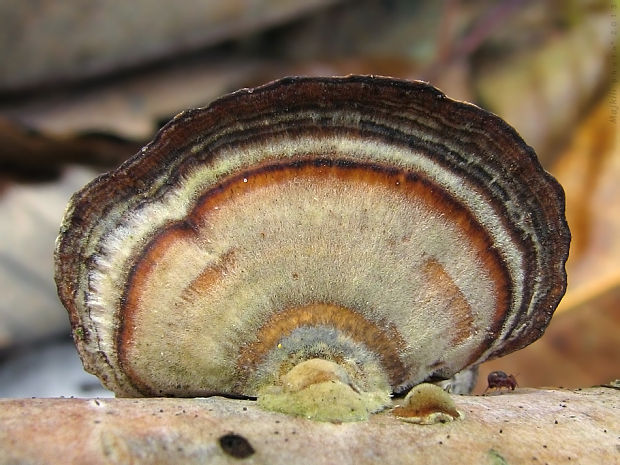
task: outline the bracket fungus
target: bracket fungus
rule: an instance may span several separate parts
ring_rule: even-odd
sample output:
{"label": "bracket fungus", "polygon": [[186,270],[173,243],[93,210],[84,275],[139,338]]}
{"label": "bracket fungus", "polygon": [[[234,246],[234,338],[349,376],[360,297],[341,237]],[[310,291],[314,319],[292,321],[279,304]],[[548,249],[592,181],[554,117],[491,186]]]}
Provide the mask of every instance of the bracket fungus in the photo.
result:
{"label": "bracket fungus", "polygon": [[533,150],[502,119],[471,104],[454,101],[426,83],[365,76],[339,78],[287,78],[253,89],[244,89],[224,97],[205,108],[185,111],[161,129],[153,141],[119,168],[96,179],[73,196],[63,221],[56,251],[56,280],[61,300],[69,311],[74,337],[86,369],[97,375],[119,396],[257,396],[262,390],[275,388],[290,394],[324,383],[339,384],[355,394],[371,393],[372,404],[427,380],[447,379],[464,369],[528,345],[541,336],[566,288],[565,264],[570,238],[565,218],[563,189],[540,165]]}

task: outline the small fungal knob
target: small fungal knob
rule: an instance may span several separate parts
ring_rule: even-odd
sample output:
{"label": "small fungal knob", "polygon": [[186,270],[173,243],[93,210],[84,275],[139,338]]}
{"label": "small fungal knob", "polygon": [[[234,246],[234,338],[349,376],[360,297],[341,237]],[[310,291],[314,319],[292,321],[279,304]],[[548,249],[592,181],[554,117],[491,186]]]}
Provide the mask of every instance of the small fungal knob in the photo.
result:
{"label": "small fungal knob", "polygon": [[310,359],[297,365],[282,377],[281,379],[284,390],[288,392],[298,392],[310,385],[325,382],[339,382],[352,387],[351,381],[344,368],[336,363],[322,359]]}
{"label": "small fungal knob", "polygon": [[334,405],[334,399],[355,399],[358,419],[383,407],[386,397],[428,380],[447,379],[464,369],[525,346],[541,336],[566,288],[565,264],[570,237],[564,215],[563,189],[540,165],[532,149],[501,119],[475,106],[451,100],[429,84],[368,76],[339,78],[287,78],[252,90],[230,94],[204,108],[185,111],[166,125],[146,147],[119,168],[94,180],[73,196],[63,221],[55,255],[57,291],[70,316],[75,340],[86,369],[96,374],[119,396],[257,396],[268,404],[269,388],[291,397],[310,391]]}
{"label": "small fungal knob", "polygon": [[404,421],[412,423],[425,424],[443,423],[457,419],[461,416],[456,407],[451,395],[438,386],[427,383],[423,383],[412,388],[405,398],[403,404],[397,407],[392,411],[393,415],[397,416]]}

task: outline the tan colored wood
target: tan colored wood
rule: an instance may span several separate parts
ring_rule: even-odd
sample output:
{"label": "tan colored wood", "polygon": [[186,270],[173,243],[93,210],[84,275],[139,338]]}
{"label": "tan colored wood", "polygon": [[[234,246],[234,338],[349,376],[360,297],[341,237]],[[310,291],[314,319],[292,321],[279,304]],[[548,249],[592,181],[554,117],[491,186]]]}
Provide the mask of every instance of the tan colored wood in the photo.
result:
{"label": "tan colored wood", "polygon": [[375,464],[453,463],[466,464],[614,464],[620,457],[620,397],[616,388],[598,387],[583,390],[525,389],[482,396],[454,396],[457,408],[464,413],[464,419],[445,424],[418,425],[402,422],[387,412],[372,416],[368,422],[334,424],[317,422],[260,410],[253,401],[220,398],[192,399],[155,398],[147,399],[56,399],[0,400],[0,463],[75,464],[214,464],[227,463],[278,464]]}

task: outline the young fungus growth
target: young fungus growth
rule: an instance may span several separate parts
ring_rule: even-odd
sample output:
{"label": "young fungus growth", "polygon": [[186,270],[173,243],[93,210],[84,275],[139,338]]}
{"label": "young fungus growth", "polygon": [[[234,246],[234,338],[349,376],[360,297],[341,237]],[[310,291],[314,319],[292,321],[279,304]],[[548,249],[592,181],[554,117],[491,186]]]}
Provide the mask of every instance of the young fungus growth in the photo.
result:
{"label": "young fungus growth", "polygon": [[457,411],[456,406],[450,395],[440,387],[433,384],[423,383],[412,388],[405,398],[403,404],[393,409],[392,413],[404,421],[412,423],[424,424],[445,423],[460,418],[461,414]]}

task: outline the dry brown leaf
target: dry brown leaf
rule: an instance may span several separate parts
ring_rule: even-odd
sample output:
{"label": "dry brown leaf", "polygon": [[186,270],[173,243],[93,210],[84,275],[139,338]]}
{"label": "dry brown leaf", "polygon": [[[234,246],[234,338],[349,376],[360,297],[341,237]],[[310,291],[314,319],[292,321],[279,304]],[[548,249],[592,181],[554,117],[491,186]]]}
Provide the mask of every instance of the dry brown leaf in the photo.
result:
{"label": "dry brown leaf", "polygon": [[558,310],[560,312],[576,306],[620,284],[620,183],[620,134],[618,120],[618,96],[620,85],[615,84],[600,101],[580,125],[567,149],[559,156],[551,171],[564,187],[566,194],[566,215],[572,235],[571,250],[567,264],[568,288],[566,295]]}

